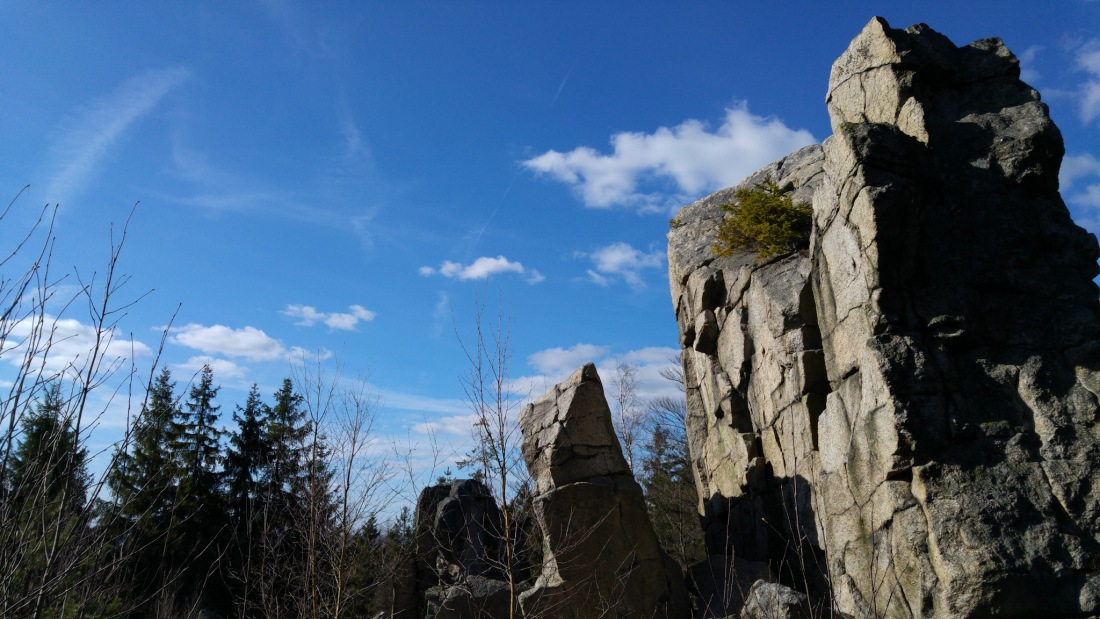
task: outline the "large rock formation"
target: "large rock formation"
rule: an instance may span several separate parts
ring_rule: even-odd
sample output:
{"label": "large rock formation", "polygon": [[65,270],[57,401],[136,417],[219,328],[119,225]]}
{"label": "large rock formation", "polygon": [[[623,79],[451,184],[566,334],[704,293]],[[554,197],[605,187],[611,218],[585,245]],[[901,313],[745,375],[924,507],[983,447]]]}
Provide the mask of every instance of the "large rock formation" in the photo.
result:
{"label": "large rock formation", "polygon": [[1100,613],[1100,402],[1100,306],[1096,284],[1098,248],[1095,237],[1073,224],[1056,188],[1062,141],[1036,91],[1019,80],[1019,63],[997,38],[959,47],[923,25],[896,31],[876,17],[834,64],[827,101],[835,135],[769,166],[740,185],[748,188],[768,174],[814,208],[814,227],[810,250],[761,264],[750,253],[717,259],[710,249],[723,204],[733,199],[730,189],[683,208],[669,237],[670,283],[683,345],[690,443],[710,552],[771,562],[778,575],[856,617],[1080,616]]}
{"label": "large rock formation", "polygon": [[772,560],[774,570],[800,582],[811,577],[819,589],[825,587],[818,564],[820,544],[812,490],[817,419],[829,390],[810,283],[811,262],[805,251],[758,265],[755,255],[743,252],[719,259],[711,249],[722,217],[721,204],[732,202],[736,189],[752,186],[769,176],[793,193],[795,201],[809,201],[823,177],[821,147],[811,145],[763,169],[737,187],[719,192],[681,209],[669,237],[670,278],[680,332],[688,408],[686,423],[708,549],[711,554],[756,562]]}
{"label": "large rock formation", "polygon": [[533,482],[533,508],[544,537],[544,564],[535,585],[519,597],[525,617],[582,618],[608,616],[644,618],[690,616],[690,609],[680,568],[660,549],[646,510],[641,488],[631,475],[615,434],[601,382],[594,366],[588,363],[525,409],[518,418],[523,435],[523,454]]}

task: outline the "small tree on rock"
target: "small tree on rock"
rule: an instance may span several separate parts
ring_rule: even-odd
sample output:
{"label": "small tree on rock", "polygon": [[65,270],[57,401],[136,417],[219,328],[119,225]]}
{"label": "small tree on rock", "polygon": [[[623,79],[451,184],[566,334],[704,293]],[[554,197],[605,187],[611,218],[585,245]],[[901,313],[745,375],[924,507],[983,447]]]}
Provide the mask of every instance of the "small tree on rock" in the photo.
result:
{"label": "small tree on rock", "polygon": [[794,203],[789,193],[783,191],[769,175],[764,180],[749,188],[740,189],[735,193],[736,203],[720,205],[727,217],[718,230],[716,242],[711,249],[719,256],[728,256],[740,251],[754,251],[762,261],[775,256],[791,253],[808,243],[812,222],[812,209],[808,202]]}

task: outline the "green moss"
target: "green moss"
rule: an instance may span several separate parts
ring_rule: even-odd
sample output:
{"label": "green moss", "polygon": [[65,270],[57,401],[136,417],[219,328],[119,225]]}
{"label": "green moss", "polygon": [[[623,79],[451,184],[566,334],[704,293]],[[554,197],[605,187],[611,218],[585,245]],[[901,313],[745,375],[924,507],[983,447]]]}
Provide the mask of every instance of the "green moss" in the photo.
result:
{"label": "green moss", "polygon": [[777,256],[790,253],[805,245],[808,241],[812,223],[812,209],[807,202],[794,203],[790,195],[782,191],[776,182],[769,176],[751,188],[738,190],[735,194],[736,203],[720,206],[728,216],[718,229],[717,240],[712,249],[718,256],[727,256],[740,251],[754,251],[761,261]]}
{"label": "green moss", "polygon": [[669,220],[669,225],[670,229],[676,229],[684,225],[684,222],[677,218],[673,218]]}
{"label": "green moss", "polygon": [[849,135],[853,134],[856,128],[860,125],[865,123],[842,122],[839,127],[840,131],[845,134]]}

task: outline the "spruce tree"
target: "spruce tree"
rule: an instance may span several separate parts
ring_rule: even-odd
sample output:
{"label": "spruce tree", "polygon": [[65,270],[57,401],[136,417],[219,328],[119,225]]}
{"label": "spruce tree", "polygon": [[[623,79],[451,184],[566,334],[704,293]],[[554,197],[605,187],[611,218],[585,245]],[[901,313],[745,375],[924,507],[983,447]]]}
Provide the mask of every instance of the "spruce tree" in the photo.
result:
{"label": "spruce tree", "polygon": [[207,365],[201,369],[199,381],[193,385],[183,408],[176,411],[176,419],[173,424],[172,448],[179,467],[178,494],[176,506],[179,548],[185,561],[178,584],[183,592],[194,600],[208,604],[224,601],[225,593],[217,582],[204,584],[207,576],[213,572],[215,562],[222,553],[226,539],[223,500],[220,484],[220,431],[215,425],[220,407],[214,403],[219,388],[214,386],[212,369]]}
{"label": "spruce tree", "polygon": [[657,424],[653,429],[642,460],[642,485],[645,491],[647,507],[661,546],[683,567],[689,566],[705,557],[696,508],[697,495],[692,476],[690,458],[684,441],[677,440],[665,426]]}
{"label": "spruce tree", "polygon": [[76,585],[80,580],[86,557],[82,552],[81,544],[85,537],[87,518],[85,504],[90,478],[87,468],[88,452],[81,444],[65,406],[59,382],[47,385],[43,397],[21,422],[22,432],[14,451],[10,473],[10,493],[0,521],[5,528],[5,546],[0,552],[0,566],[15,587],[6,587],[0,595],[5,609],[18,615],[37,616],[58,616],[63,613],[64,601],[50,594]]}
{"label": "spruce tree", "polygon": [[210,366],[206,365],[202,369],[199,382],[191,388],[184,408],[178,411],[178,419],[174,425],[174,450],[178,453],[181,468],[183,491],[181,495],[186,503],[203,502],[215,502],[218,497],[220,446],[219,441],[222,433],[215,425],[220,407],[213,403],[220,388],[213,386],[213,375]]}
{"label": "spruce tree", "polygon": [[254,384],[250,390],[244,406],[237,405],[233,417],[237,427],[230,435],[225,461],[224,474],[230,541],[224,580],[233,583],[231,594],[236,605],[244,611],[244,616],[254,616],[253,610],[259,606],[257,582],[262,576],[258,573],[261,560],[263,523],[259,518],[264,512],[263,504],[264,490],[263,479],[270,449],[265,428],[267,407],[261,401],[258,387]]}
{"label": "spruce tree", "polygon": [[261,498],[262,490],[261,477],[264,473],[269,451],[269,446],[265,429],[265,408],[260,398],[258,387],[254,383],[249,392],[244,406],[237,405],[233,418],[238,428],[231,433],[225,459],[224,475],[226,486],[228,512],[236,523],[246,521],[250,518],[255,502]]}
{"label": "spruce tree", "polygon": [[301,502],[299,521],[304,533],[302,553],[299,553],[306,578],[303,583],[306,596],[310,603],[309,612],[311,616],[319,616],[321,609],[339,593],[336,571],[339,567],[333,563],[333,554],[338,545],[336,523],[338,509],[332,486],[334,474],[331,464],[331,453],[326,438],[316,424],[308,422],[302,476],[297,480],[294,494]]}
{"label": "spruce tree", "polygon": [[129,558],[133,572],[133,596],[139,601],[147,600],[175,575],[180,550],[177,511],[179,468],[172,449],[175,442],[175,423],[179,415],[174,383],[166,366],[160,372],[148,392],[140,417],[136,421],[128,451],[119,455],[116,468],[110,475],[109,483],[116,502],[113,514],[118,517],[114,525],[128,546],[124,554]]}
{"label": "spruce tree", "polygon": [[63,409],[64,405],[60,383],[52,383],[47,388],[35,411],[23,419],[21,440],[14,453],[11,474],[11,487],[16,500],[25,509],[46,509],[74,516],[83,508],[90,479],[87,469],[87,449],[82,447],[70,420]]}
{"label": "spruce tree", "polygon": [[311,428],[305,418],[302,396],[295,392],[292,382],[288,377],[274,396],[274,404],[266,408],[265,431],[269,453],[262,477],[263,490],[258,526],[260,564],[259,568],[264,580],[256,584],[264,589],[265,606],[262,610],[269,615],[280,614],[289,607],[289,614],[307,614],[304,580],[308,536],[303,535],[308,512],[301,494],[305,487],[306,441]]}
{"label": "spruce tree", "polygon": [[295,392],[290,378],[285,378],[281,388],[274,395],[274,404],[267,409],[265,431],[270,452],[263,476],[265,497],[265,502],[279,509],[286,509],[298,503],[295,491],[300,488],[306,456],[306,439],[311,431],[305,417],[302,396]]}

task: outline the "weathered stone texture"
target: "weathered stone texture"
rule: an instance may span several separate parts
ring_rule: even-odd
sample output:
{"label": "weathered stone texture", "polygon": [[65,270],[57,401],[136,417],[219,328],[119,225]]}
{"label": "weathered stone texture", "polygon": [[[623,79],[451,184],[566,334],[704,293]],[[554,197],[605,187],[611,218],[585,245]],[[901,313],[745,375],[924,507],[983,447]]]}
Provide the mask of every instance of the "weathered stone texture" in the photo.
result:
{"label": "weathered stone texture", "polygon": [[595,366],[588,363],[521,412],[519,421],[523,436],[523,454],[534,485],[533,508],[544,537],[544,565],[533,587],[519,597],[525,616],[575,618],[603,616],[608,613],[621,617],[686,617],[691,614],[681,569],[660,549],[646,510],[641,488],[630,474],[612,426],[611,416]]}
{"label": "weathered stone texture", "polygon": [[717,259],[708,251],[732,188],[683,208],[669,237],[670,281],[680,330],[689,407],[689,441],[711,550],[756,560],[789,561],[795,547],[809,568],[801,575],[853,617],[1079,616],[1100,613],[1100,399],[1100,312],[1096,238],[1074,224],[1056,189],[1062,140],[1037,92],[1019,80],[1019,63],[997,38],[958,47],[924,25],[896,31],[876,17],[834,64],[827,101],[835,135],[755,174],[742,187],[770,174],[802,199],[813,198],[814,230],[809,255],[793,255],[761,265],[749,254]]}
{"label": "weathered stone texture", "polygon": [[811,479],[816,438],[814,422],[823,405],[828,386],[809,278],[811,262],[806,251],[760,264],[750,252],[717,258],[711,248],[721,216],[720,205],[731,201],[737,189],[750,187],[770,175],[779,185],[792,191],[795,201],[809,201],[822,178],[822,147],[809,146],[761,170],[737,186],[684,207],[676,217],[681,224],[669,232],[669,254],[673,299],[682,336],[684,373],[688,404],[688,435],[708,548],[712,554],[736,556],[751,561],[781,562],[788,574],[797,563],[796,550],[801,549],[817,579],[819,575],[813,543],[817,538]]}

